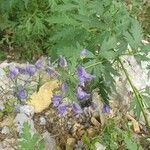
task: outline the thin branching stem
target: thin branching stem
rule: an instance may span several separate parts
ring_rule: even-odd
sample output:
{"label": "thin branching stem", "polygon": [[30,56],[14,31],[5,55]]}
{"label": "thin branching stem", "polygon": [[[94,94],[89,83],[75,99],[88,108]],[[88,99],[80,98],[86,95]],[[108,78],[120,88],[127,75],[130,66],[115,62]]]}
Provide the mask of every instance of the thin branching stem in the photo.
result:
{"label": "thin branching stem", "polygon": [[120,62],[121,67],[124,72],[127,79],[135,95],[136,99],[137,102],[140,107],[141,110],[145,120],[146,125],[148,129],[149,134],[150,132],[150,125],[146,114],[144,110],[143,99],[143,98],[138,90],[134,85],[131,80],[128,73],[123,64],[121,60],[120,59],[119,57],[118,60],[119,64]]}

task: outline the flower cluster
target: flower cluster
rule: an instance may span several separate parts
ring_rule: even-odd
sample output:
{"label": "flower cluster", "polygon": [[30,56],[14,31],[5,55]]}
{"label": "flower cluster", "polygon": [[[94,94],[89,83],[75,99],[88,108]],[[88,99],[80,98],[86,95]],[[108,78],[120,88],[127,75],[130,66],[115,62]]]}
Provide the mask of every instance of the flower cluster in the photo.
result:
{"label": "flower cluster", "polygon": [[[21,101],[27,98],[28,94],[28,91],[26,89],[26,84],[30,82],[35,79],[37,78],[34,78],[34,75],[42,70],[42,71],[46,71],[48,74],[52,74],[52,69],[54,73],[55,72],[54,68],[51,67],[47,65],[48,66],[44,66],[42,59],[38,59],[35,63],[36,64],[31,64],[29,63],[25,65],[9,66],[6,73],[7,77],[11,79],[12,82],[13,80],[14,86],[12,87],[13,95],[18,99],[20,100],[18,101]],[[28,74],[29,78],[23,77],[23,75],[27,76]],[[21,82],[22,79],[25,82]]]}
{"label": "flower cluster", "polygon": [[20,66],[10,67],[9,66],[7,75],[9,78],[13,78],[18,77],[16,76],[20,73],[21,74],[27,74],[31,76],[33,76],[37,70],[41,68],[42,64],[42,60],[38,59],[33,66],[33,64],[28,64],[24,66]]}
{"label": "flower cluster", "polygon": [[[86,72],[86,68],[82,65],[81,64],[77,65],[74,72],[73,73],[73,78],[75,78],[75,82],[73,82],[73,89],[70,90],[74,92],[74,94],[73,92],[75,98],[73,102],[69,102],[65,100],[66,94],[69,91],[70,81],[68,83],[68,79],[71,79],[70,76],[70,72],[66,58],[64,56],[60,55],[58,59],[58,65],[57,63],[58,69],[59,69],[66,73],[67,77],[67,82],[64,80],[63,75],[59,74],[56,67],[55,69],[53,65],[44,65],[42,60],[38,59],[35,63],[36,64],[27,64],[23,66],[9,67],[8,69],[7,76],[16,84],[14,89],[14,96],[18,98],[21,101],[26,99],[29,94],[27,90],[26,89],[26,84],[20,84],[20,82],[18,86],[18,78],[16,78],[20,75],[28,75],[30,80],[37,73],[42,71],[43,74],[44,70],[46,73],[50,75],[50,77],[58,77],[60,78],[60,82],[62,82],[59,89],[56,93],[53,94],[52,100],[53,106],[57,108],[59,114],[64,115],[67,109],[70,108],[76,113],[83,113],[82,109],[80,105],[81,104],[88,101],[90,99],[91,95],[91,94],[86,91],[85,92],[86,83],[94,79],[96,77]],[[89,50],[83,49],[80,53],[81,60],[82,59],[84,59],[89,54]],[[109,106],[105,104],[104,105],[102,111],[108,113],[109,111]],[[31,81],[26,81],[29,82]]]}
{"label": "flower cluster", "polygon": [[57,109],[59,113],[59,114],[64,115],[66,110],[67,110],[67,108],[71,107],[75,113],[82,113],[82,110],[79,104],[75,102],[74,102],[71,104],[70,104],[66,102],[62,102],[64,97],[63,96],[62,94],[53,94],[52,101],[53,104],[56,108],[57,106]]}
{"label": "flower cluster", "polygon": [[[76,94],[75,94],[77,98],[80,101],[71,103],[70,104],[66,102],[62,102],[64,98],[64,93],[66,90],[66,86],[68,86],[64,83],[61,84],[60,89],[61,93],[54,93],[53,96],[52,101],[54,106],[57,107],[58,112],[62,115],[64,114],[67,108],[71,107],[74,112],[77,113],[82,113],[82,109],[78,103],[88,100],[90,98],[90,94],[83,90],[83,86],[84,88],[86,84],[86,82],[93,80],[91,79],[95,78],[95,76],[90,74],[86,72],[85,68],[81,65],[78,65],[76,69],[76,74],[79,82],[77,82]],[[68,67],[67,66],[67,61],[64,56],[61,55],[58,60],[58,66],[64,68]],[[88,53],[88,51],[84,49],[85,50],[82,50],[80,54],[85,57],[86,53]]]}
{"label": "flower cluster", "polygon": [[60,93],[54,93],[52,99],[53,106],[56,107],[59,113],[59,114],[64,115],[66,110],[68,109],[66,108],[72,107],[73,111],[77,113],[82,113],[82,110],[79,104],[75,102],[71,103],[73,104],[66,103],[68,102],[63,102],[65,92],[67,88],[67,85],[64,83],[63,82],[60,86]]}

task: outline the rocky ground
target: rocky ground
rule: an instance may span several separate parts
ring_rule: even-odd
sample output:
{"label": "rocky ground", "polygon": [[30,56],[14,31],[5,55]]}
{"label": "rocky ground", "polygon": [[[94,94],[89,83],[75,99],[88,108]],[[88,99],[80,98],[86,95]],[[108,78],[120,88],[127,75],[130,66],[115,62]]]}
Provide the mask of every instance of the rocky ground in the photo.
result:
{"label": "rocky ground", "polygon": [[[89,137],[93,137],[99,134],[101,126],[105,123],[107,119],[117,115],[120,110],[124,113],[121,114],[126,114],[127,108],[132,96],[132,91],[128,84],[126,79],[123,75],[115,79],[117,84],[117,93],[110,95],[110,101],[111,111],[108,115],[101,112],[102,108],[102,104],[99,96],[96,91],[93,91],[93,95],[92,100],[97,104],[97,108],[89,107],[85,107],[82,114],[76,114],[69,109],[67,113],[64,117],[60,116],[56,110],[51,103],[46,101],[45,106],[39,98],[37,107],[36,103],[30,103],[22,105],[18,104],[15,105],[15,111],[8,113],[0,114],[0,150],[12,150],[16,149],[17,136],[21,134],[24,122],[28,122],[31,127],[30,131],[33,135],[36,131],[42,136],[45,142],[45,150],[59,150],[64,149],[66,144],[70,147],[76,150],[84,149],[86,150],[87,148],[80,139],[86,133]],[[141,64],[144,65],[141,67],[136,63],[134,57],[128,57],[126,58],[122,58],[127,69],[135,86],[140,90],[147,86],[150,86],[150,82],[147,78],[147,72],[145,69],[146,63]],[[0,87],[2,87],[0,100],[0,111],[4,110],[6,105],[6,98],[11,97],[11,93],[9,93],[9,88],[12,86],[10,81],[4,74],[3,68],[7,66],[14,65],[19,65],[15,63],[8,63],[5,61],[0,64]],[[97,150],[103,150],[106,148],[101,143],[97,142],[95,146]],[[133,118],[129,114],[125,117],[132,120]],[[2,93],[4,90],[2,89],[6,89],[7,93]],[[24,80],[29,77],[24,76]],[[143,123],[143,118],[141,118],[141,123]],[[140,132],[136,127],[137,131],[135,132]],[[40,98],[43,96],[39,94]],[[150,116],[148,110],[147,112]]]}

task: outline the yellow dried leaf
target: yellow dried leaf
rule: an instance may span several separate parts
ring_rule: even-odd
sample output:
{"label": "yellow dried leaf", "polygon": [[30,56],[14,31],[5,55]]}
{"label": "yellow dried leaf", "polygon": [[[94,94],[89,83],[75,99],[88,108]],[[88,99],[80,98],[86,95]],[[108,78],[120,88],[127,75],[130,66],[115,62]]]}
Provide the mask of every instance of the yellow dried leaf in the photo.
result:
{"label": "yellow dried leaf", "polygon": [[33,106],[35,110],[36,113],[42,112],[45,109],[50,105],[53,92],[54,89],[58,88],[59,84],[57,80],[53,81],[47,82],[45,84],[41,86],[38,93],[36,92],[31,95],[30,100],[28,103],[28,104]]}

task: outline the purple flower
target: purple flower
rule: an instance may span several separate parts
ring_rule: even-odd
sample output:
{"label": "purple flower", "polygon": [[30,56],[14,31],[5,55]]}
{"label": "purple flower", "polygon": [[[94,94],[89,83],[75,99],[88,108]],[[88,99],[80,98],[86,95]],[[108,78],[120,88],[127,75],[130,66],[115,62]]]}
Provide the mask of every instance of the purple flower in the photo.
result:
{"label": "purple flower", "polygon": [[95,102],[91,102],[91,106],[89,106],[93,109],[96,109],[97,107],[96,103]]}
{"label": "purple flower", "polygon": [[15,67],[10,67],[8,73],[8,77],[12,78],[16,76],[16,74],[17,76],[19,72],[17,68]]}
{"label": "purple flower", "polygon": [[62,99],[62,95],[60,94],[53,94],[52,101],[54,106],[57,107]]}
{"label": "purple flower", "polygon": [[26,97],[26,91],[22,85],[21,84],[18,88],[17,95],[19,99],[25,99]]}
{"label": "purple flower", "polygon": [[26,67],[26,72],[31,75],[33,75],[36,71],[36,67],[34,65],[30,64],[29,63]]}
{"label": "purple flower", "polygon": [[73,102],[72,106],[73,110],[77,113],[82,113],[83,112],[81,108],[78,103]]}
{"label": "purple flower", "polygon": [[61,91],[64,92],[66,91],[67,87],[66,83],[62,83],[60,86]]}
{"label": "purple flower", "polygon": [[64,56],[60,55],[59,58],[59,66],[62,67],[66,67],[67,66],[67,62]]}
{"label": "purple flower", "polygon": [[68,106],[68,104],[64,102],[65,103],[60,104],[57,109],[59,113],[59,114],[64,115],[65,112]]}
{"label": "purple flower", "polygon": [[16,68],[18,69],[19,73],[24,74],[26,73],[26,68],[25,67],[17,66]]}
{"label": "purple flower", "polygon": [[54,68],[49,66],[46,68],[46,72],[51,75],[54,74],[56,74],[56,72]]}
{"label": "purple flower", "polygon": [[102,110],[103,113],[109,113],[110,112],[110,108],[109,105],[105,104],[104,103]]}
{"label": "purple flower", "polygon": [[80,51],[80,54],[81,58],[85,58],[89,53],[90,52],[86,49],[84,49]]}
{"label": "purple flower", "polygon": [[35,62],[35,66],[37,69],[41,68],[42,64],[42,60],[40,59],[39,59]]}
{"label": "purple flower", "polygon": [[88,100],[90,96],[90,94],[88,94],[84,91],[83,91],[81,87],[78,87],[77,90],[77,98],[83,100]]}
{"label": "purple flower", "polygon": [[80,65],[77,66],[77,71],[80,83],[81,86],[85,86],[85,82],[87,81],[91,81],[94,77],[95,79],[95,76],[87,73],[84,67]]}

